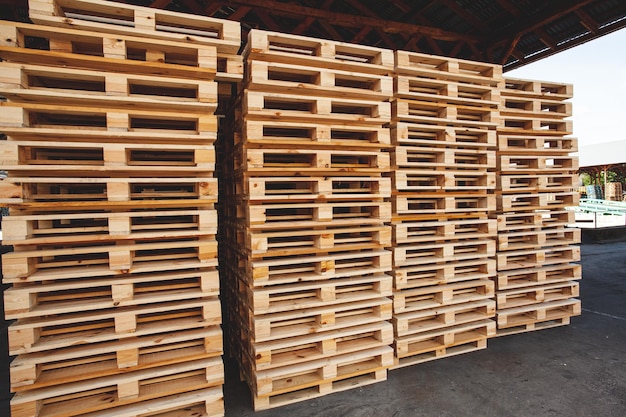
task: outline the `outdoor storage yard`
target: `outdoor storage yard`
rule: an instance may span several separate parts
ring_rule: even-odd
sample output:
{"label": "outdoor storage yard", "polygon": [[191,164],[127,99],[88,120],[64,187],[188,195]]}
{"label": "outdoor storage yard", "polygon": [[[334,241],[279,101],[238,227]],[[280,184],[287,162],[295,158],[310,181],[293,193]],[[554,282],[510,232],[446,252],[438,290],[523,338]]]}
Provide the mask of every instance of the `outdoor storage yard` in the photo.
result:
{"label": "outdoor storage yard", "polygon": [[[387,382],[363,387],[265,411],[254,412],[247,386],[240,382],[235,369],[227,366],[225,393],[227,417],[282,417],[301,416],[345,417],[388,416],[400,417],[433,416],[589,416],[620,417],[626,414],[626,362],[624,358],[626,342],[626,241],[582,243],[583,278],[581,282],[582,316],[573,318],[570,325],[523,334],[506,336],[490,340],[489,349],[390,371]],[[2,404],[0,415],[9,416],[8,369],[7,358],[3,356],[2,373]],[[2,350],[6,352],[6,328],[2,332]]]}

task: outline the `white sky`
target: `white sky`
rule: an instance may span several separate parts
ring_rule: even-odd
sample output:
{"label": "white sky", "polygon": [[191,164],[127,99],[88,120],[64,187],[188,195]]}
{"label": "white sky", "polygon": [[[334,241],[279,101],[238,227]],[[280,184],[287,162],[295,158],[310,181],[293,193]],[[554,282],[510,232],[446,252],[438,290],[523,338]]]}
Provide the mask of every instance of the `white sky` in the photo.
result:
{"label": "white sky", "polygon": [[619,140],[626,140],[626,29],[622,29],[539,61],[505,73],[506,77],[569,83],[574,84],[573,116],[574,136],[578,138],[580,147]]}

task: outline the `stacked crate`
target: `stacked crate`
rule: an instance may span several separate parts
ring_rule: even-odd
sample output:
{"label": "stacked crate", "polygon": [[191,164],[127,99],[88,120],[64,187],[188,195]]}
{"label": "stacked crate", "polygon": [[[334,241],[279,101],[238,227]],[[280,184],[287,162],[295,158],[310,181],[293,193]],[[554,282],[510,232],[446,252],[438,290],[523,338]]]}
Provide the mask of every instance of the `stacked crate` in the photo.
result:
{"label": "stacked crate", "polygon": [[495,65],[436,57],[422,54],[397,51],[392,137],[395,146],[392,151],[393,189],[394,316],[396,366],[400,367],[442,357],[485,348],[487,338],[495,333],[495,310],[493,277],[495,273],[495,245],[496,223],[488,217],[495,208],[495,154],[501,68]]}
{"label": "stacked crate", "polygon": [[391,316],[391,252],[384,249],[390,245],[390,193],[390,179],[382,176],[389,171],[389,142],[390,100],[393,90],[393,53],[387,50],[262,31],[251,30],[244,53],[245,81],[241,94],[241,112],[237,120],[240,130],[232,150],[234,182],[231,199],[237,210],[230,210],[230,247],[228,303],[231,324],[240,331],[230,338],[243,375],[251,388],[255,410],[264,409],[384,380],[393,362]]}
{"label": "stacked crate", "polygon": [[568,324],[571,316],[580,314],[579,285],[576,281],[581,277],[581,266],[573,263],[580,260],[580,230],[566,227],[574,222],[573,211],[565,209],[578,203],[577,180],[575,173],[578,167],[577,157],[569,155],[577,150],[577,140],[566,135],[571,134],[571,108],[572,86],[567,84],[511,79],[506,79],[501,95],[501,111],[502,122],[499,128],[497,205],[498,235],[497,260],[498,274],[496,284],[498,334],[508,334]]}
{"label": "stacked crate", "polygon": [[[2,165],[9,175],[0,185],[0,201],[10,207],[10,216],[3,218],[4,243],[14,245],[14,252],[3,255],[3,281],[13,286],[5,292],[5,317],[14,320],[8,330],[10,355],[17,355],[10,367],[13,417],[72,415],[87,414],[126,416],[165,413],[223,416],[222,386],[224,379],[216,233],[217,184],[213,143],[217,133],[216,44],[236,52],[240,41],[206,38],[206,42],[183,42],[181,33],[161,35],[144,27],[141,37],[119,34],[115,23],[107,30],[91,31],[7,22],[1,22],[0,93],[3,97],[0,128],[7,138],[1,144]],[[214,32],[219,22],[196,19],[193,24]],[[37,8],[47,2],[32,2],[32,20],[41,20]],[[182,23],[186,15],[162,12]]]}

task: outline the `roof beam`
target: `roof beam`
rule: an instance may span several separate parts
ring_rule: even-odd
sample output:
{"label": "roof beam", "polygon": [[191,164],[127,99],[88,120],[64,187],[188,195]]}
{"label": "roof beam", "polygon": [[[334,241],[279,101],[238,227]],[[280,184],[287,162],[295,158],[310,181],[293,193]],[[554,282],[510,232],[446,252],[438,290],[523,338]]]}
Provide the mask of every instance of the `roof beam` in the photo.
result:
{"label": "roof beam", "polygon": [[464,8],[458,5],[458,3],[454,0],[440,0],[447,8],[451,10],[460,17],[468,23],[469,25],[482,32],[486,32],[488,28],[481,20],[471,13]]}
{"label": "roof beam", "polygon": [[455,41],[464,39],[477,41],[482,40],[482,37],[448,31],[430,26],[421,25],[385,20],[373,17],[359,16],[307,7],[292,3],[286,3],[273,0],[265,0],[261,2],[253,0],[231,0],[230,4],[242,5],[265,10],[272,14],[298,18],[307,17],[313,17],[338,26],[360,28],[367,26],[378,28],[389,33],[404,33],[409,34],[420,33],[437,39]]}
{"label": "roof beam", "polygon": [[596,34],[599,28],[599,24],[585,11],[581,9],[580,9],[576,11],[576,13],[580,18],[581,19],[581,23],[585,28],[591,32],[591,33]]}

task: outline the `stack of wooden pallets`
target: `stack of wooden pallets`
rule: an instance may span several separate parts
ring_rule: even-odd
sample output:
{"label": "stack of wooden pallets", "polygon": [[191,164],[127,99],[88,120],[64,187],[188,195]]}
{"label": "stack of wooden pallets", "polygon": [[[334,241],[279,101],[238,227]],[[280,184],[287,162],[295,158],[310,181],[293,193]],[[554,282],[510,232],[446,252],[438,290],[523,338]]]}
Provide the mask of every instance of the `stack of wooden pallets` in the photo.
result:
{"label": "stack of wooden pallets", "polygon": [[571,108],[572,86],[567,84],[511,79],[506,79],[501,95],[501,125],[498,130],[498,186],[497,195],[498,215],[497,282],[496,287],[498,334],[508,334],[568,324],[571,316],[580,314],[579,287],[577,281],[581,276],[581,266],[573,263],[580,259],[580,229],[568,229],[567,225],[573,223],[573,212],[564,208],[578,204],[578,196],[575,172],[578,166],[577,157],[569,155],[577,150],[577,140],[566,135],[571,134]]}
{"label": "stack of wooden pallets", "polygon": [[391,313],[391,252],[384,249],[391,244],[390,215],[390,179],[382,175],[389,171],[389,143],[390,99],[393,92],[393,53],[387,50],[253,30],[244,51],[245,83],[242,90],[238,138],[232,149],[233,169],[232,203],[237,208],[230,211],[231,258],[225,268],[229,268],[228,315],[240,332],[231,336],[242,373],[251,388],[255,410],[263,409],[385,380],[388,368],[393,364]]}
{"label": "stack of wooden pallets", "polygon": [[[10,206],[10,216],[3,218],[4,243],[14,245],[14,252],[3,255],[3,280],[13,286],[4,293],[6,318],[15,320],[8,330],[10,355],[17,355],[10,367],[13,417],[97,414],[127,416],[173,412],[179,415],[223,415],[222,385],[223,379],[221,316],[217,267],[216,214],[217,184],[213,143],[216,137],[217,75],[217,47],[236,53],[240,40],[194,35],[195,42],[182,41],[190,35],[172,29],[165,33],[142,25],[141,36],[121,35],[118,24],[107,17],[111,10],[135,13],[135,27],[141,26],[139,15],[147,10],[98,2],[56,2],[54,12],[67,5],[98,4],[97,18],[109,22],[101,25],[87,20],[71,25],[79,30],[47,26],[59,16],[46,14],[50,1],[31,2],[32,19],[44,25],[1,22],[0,94],[8,100],[1,103],[0,128],[7,138],[1,144],[2,165],[9,175],[0,185],[0,201]],[[238,24],[202,18],[191,21],[197,32],[232,33]],[[158,15],[182,24],[188,16],[158,11]]]}
{"label": "stack of wooden pallets", "polygon": [[496,223],[488,217],[495,208],[495,152],[501,70],[500,66],[396,51],[395,99],[393,105],[392,153],[393,183],[394,322],[396,366],[400,367],[486,347],[486,339],[495,333],[495,310],[493,277],[495,273],[495,245]]}

